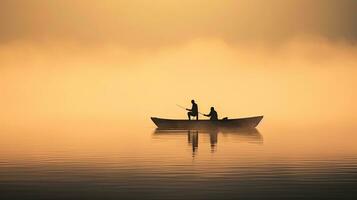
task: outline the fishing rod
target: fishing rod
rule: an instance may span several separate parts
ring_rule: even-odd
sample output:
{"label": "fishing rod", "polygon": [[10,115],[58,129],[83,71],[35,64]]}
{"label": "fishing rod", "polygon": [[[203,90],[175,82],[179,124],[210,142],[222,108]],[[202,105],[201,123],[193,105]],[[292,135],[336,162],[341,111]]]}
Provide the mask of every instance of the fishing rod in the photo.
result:
{"label": "fishing rod", "polygon": [[[185,110],[186,110],[188,109],[178,104],[176,104],[177,106]],[[200,112],[197,112],[200,114],[204,116],[206,115]]]}

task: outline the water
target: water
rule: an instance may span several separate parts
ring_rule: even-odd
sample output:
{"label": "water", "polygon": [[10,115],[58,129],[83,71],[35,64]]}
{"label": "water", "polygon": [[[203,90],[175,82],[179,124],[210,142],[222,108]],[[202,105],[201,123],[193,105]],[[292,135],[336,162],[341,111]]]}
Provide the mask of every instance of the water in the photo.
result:
{"label": "water", "polygon": [[6,200],[20,199],[24,200],[29,199],[318,199],[355,199],[357,195],[357,158],[356,135],[353,128],[344,128],[317,126],[311,128],[284,126],[264,121],[256,130],[232,132],[178,131],[168,132],[158,131],[149,123],[145,123],[141,126],[126,124],[96,124],[92,122],[67,124],[67,126],[47,126],[40,129],[32,128],[19,128],[5,129],[1,130],[0,153],[0,198]]}

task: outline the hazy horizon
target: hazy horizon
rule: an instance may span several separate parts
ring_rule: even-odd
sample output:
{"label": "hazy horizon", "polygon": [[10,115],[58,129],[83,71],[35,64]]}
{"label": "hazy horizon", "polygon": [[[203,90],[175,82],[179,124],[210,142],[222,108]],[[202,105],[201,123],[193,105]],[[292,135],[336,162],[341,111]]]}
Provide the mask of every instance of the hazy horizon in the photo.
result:
{"label": "hazy horizon", "polygon": [[[156,0],[0,0],[0,192],[2,199],[181,199],[356,199],[357,169],[356,120],[357,112],[357,0]],[[159,131],[149,117],[187,119],[187,112],[175,104],[190,107],[191,98],[197,101],[200,113],[208,113],[211,106],[215,107],[219,117],[240,118],[265,115],[256,129],[223,130],[218,128],[206,130]]]}
{"label": "hazy horizon", "polygon": [[155,50],[130,50],[116,46],[81,47],[77,45],[63,43],[51,44],[11,43],[0,47],[1,66],[0,70],[1,106],[2,113],[0,119],[3,125],[19,122],[24,124],[52,120],[122,120],[140,121],[147,120],[151,116],[186,118],[185,112],[176,107],[176,103],[188,107],[190,99],[196,99],[202,112],[208,112],[209,106],[215,106],[221,116],[238,117],[257,115],[264,115],[269,119],[291,122],[305,120],[304,123],[317,122],[321,125],[336,121],[347,124],[353,124],[353,119],[356,114],[356,95],[355,90],[357,70],[356,47],[342,42],[333,42],[319,38],[298,38],[278,47],[269,47],[262,45],[232,46],[219,39],[206,39],[194,40],[183,45]]}

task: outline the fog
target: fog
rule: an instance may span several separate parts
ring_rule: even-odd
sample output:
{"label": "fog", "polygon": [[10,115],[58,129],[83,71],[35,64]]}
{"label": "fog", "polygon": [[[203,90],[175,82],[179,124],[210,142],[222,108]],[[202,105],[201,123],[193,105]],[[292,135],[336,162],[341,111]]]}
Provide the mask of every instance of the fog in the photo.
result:
{"label": "fog", "polygon": [[175,105],[179,104],[189,108],[191,99],[197,100],[201,112],[206,112],[214,105],[220,117],[240,117],[256,115],[264,115],[266,121],[299,126],[337,124],[343,126],[352,126],[356,113],[356,90],[357,60],[356,0],[296,0],[288,1],[282,0],[200,1],[147,1],[77,0],[73,1],[5,0],[0,2],[0,117],[1,127],[15,128],[44,125],[86,122],[140,123],[150,126],[149,116],[185,118],[186,113]]}
{"label": "fog", "polygon": [[84,47],[69,42],[65,43],[48,42],[44,43],[18,42],[9,43],[0,47],[0,90],[1,94],[0,105],[0,121],[2,127],[22,127],[55,124],[77,123],[82,121],[95,121],[99,123],[142,123],[150,127],[149,116],[157,116],[170,118],[185,118],[187,113],[176,106],[178,103],[189,108],[191,99],[195,99],[198,103],[201,112],[208,112],[210,107],[214,105],[220,117],[240,117],[256,115],[265,115],[265,120],[283,124],[293,124],[297,126],[340,124],[344,126],[353,126],[357,112],[356,105],[357,48],[347,42],[337,42],[322,38],[297,37],[279,46],[268,46],[263,44],[247,45],[231,45],[218,38],[205,38],[193,40],[183,44],[151,50],[134,49],[113,45],[100,45]]}

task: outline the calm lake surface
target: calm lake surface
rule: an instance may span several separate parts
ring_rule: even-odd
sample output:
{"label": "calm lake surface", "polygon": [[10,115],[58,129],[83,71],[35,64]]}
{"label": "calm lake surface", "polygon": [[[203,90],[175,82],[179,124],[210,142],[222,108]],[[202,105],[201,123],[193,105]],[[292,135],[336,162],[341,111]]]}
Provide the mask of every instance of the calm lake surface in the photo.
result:
{"label": "calm lake surface", "polygon": [[40,128],[24,128],[18,127],[2,128],[0,138],[0,195],[2,200],[27,199],[318,199],[355,199],[357,195],[357,134],[354,127],[343,127],[316,125],[309,128],[297,125],[286,126],[264,119],[256,130],[235,132],[195,131],[156,131],[149,120],[142,123],[126,123],[64,122]]}

